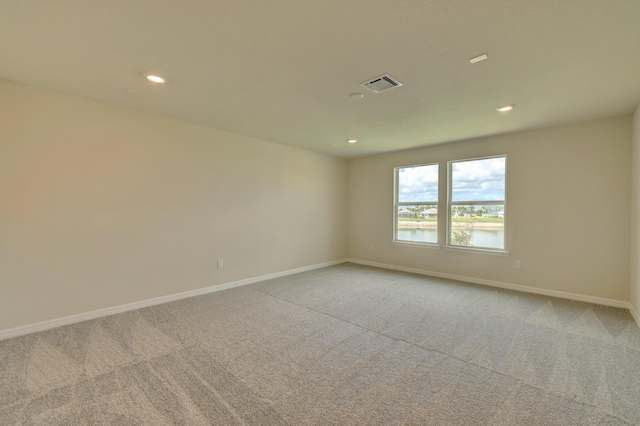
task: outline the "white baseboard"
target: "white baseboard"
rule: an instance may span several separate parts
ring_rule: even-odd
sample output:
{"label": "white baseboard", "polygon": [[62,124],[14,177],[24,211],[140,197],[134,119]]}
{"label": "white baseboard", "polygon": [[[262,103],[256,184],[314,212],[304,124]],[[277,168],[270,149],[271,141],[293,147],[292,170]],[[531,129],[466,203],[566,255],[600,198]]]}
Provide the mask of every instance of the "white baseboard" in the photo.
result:
{"label": "white baseboard", "polygon": [[[632,306],[629,302],[619,300],[596,297],[545,289],[502,282],[450,274],[386,264],[355,259],[348,259],[348,262],[358,264],[400,271],[449,279],[507,289],[561,298],[613,307],[629,309],[631,311]],[[632,313],[638,322],[638,316],[632,312]]]}
{"label": "white baseboard", "polygon": [[36,323],[3,330],[0,330],[0,340],[21,336],[53,328],[134,310],[179,300],[251,284],[267,280],[303,272],[335,265],[347,262],[347,258],[334,261],[328,262],[245,279],[175,294],[164,296],[97,310]]}
{"label": "white baseboard", "polygon": [[634,318],[638,326],[639,328],[640,326],[640,316],[631,303],[629,303],[629,310]]}
{"label": "white baseboard", "polygon": [[0,340],[21,336],[53,328],[134,310],[215,292],[251,284],[267,280],[349,262],[357,264],[448,279],[537,294],[573,300],[602,305],[628,309],[640,328],[640,316],[629,302],[557,291],[501,282],[424,270],[355,259],[341,259],[335,261],[327,262],[265,275],[250,278],[155,298],[97,310],[8,329],[0,330]]}

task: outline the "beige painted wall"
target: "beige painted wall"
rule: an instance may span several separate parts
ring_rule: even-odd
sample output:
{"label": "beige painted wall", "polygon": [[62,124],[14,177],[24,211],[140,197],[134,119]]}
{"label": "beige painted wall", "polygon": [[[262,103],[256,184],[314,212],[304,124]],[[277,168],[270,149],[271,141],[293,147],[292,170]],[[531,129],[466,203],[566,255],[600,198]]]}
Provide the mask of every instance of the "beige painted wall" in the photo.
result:
{"label": "beige painted wall", "polygon": [[632,179],[631,216],[631,254],[630,258],[631,268],[630,291],[630,301],[634,308],[636,315],[640,315],[640,105],[633,116],[633,137],[632,160],[633,175]]}
{"label": "beige painted wall", "polygon": [[[428,147],[350,160],[348,165],[349,185],[349,256],[356,259],[443,273],[623,301],[629,298],[629,240],[632,118],[626,116],[578,124]],[[447,161],[507,153],[507,250],[511,253],[509,257],[392,244],[393,199],[393,167],[436,162],[446,169]],[[514,269],[514,260],[522,260],[522,269]],[[446,194],[445,181],[440,179],[440,192]],[[371,243],[375,250],[368,250]]]}
{"label": "beige painted wall", "polygon": [[[346,256],[346,161],[332,157],[172,120],[84,99],[0,80],[0,277],[0,330],[98,309],[339,259]],[[224,269],[215,267],[218,258],[225,259]]]}

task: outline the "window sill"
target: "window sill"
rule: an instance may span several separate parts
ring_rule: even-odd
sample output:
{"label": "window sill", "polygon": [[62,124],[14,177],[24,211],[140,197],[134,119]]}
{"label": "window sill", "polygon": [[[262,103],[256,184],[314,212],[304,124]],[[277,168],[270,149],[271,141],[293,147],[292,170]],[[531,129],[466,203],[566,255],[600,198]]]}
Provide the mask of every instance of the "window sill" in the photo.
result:
{"label": "window sill", "polygon": [[454,246],[445,246],[444,249],[448,251],[468,252],[469,253],[483,254],[501,256],[510,256],[510,252],[503,250],[492,249],[480,248],[470,248]]}
{"label": "window sill", "polygon": [[502,250],[498,250],[481,248],[469,248],[453,246],[445,246],[443,247],[435,243],[424,243],[405,241],[392,241],[392,245],[404,246],[420,248],[435,249],[443,249],[448,251],[465,252],[470,253],[491,255],[500,256],[510,256],[510,252]]}
{"label": "window sill", "polygon": [[435,243],[424,243],[405,241],[392,241],[392,245],[407,246],[421,248],[435,249],[439,249],[442,247]]}

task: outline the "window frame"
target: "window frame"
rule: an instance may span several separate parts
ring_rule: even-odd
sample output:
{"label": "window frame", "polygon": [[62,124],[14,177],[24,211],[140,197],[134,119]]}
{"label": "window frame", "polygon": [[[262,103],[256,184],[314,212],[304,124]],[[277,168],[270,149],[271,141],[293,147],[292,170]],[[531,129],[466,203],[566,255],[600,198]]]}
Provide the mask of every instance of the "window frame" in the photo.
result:
{"label": "window frame", "polygon": [[[453,160],[447,161],[447,193],[446,242],[446,248],[456,250],[471,251],[490,252],[500,254],[508,254],[507,245],[507,172],[507,154],[496,155]],[[451,240],[453,228],[452,213],[453,207],[459,205],[503,205],[503,248],[497,248],[456,245],[452,244]],[[504,158],[505,163],[504,184],[504,200],[482,201],[453,201],[453,164],[471,161],[493,159],[496,158]]]}
{"label": "window frame", "polygon": [[[436,223],[436,242],[426,242],[406,240],[398,240],[398,215],[399,207],[404,206],[435,206],[436,210],[440,213],[440,200],[441,196],[440,185],[440,162],[434,162],[432,163],[417,164],[411,165],[406,165],[394,167],[394,182],[393,217],[393,236],[392,243],[397,244],[416,245],[426,247],[439,247],[440,231],[440,219],[438,216]],[[424,202],[420,201],[402,202],[399,201],[399,170],[404,169],[420,167],[424,167],[425,166],[437,166],[438,170],[438,180],[437,184],[438,192],[436,201],[432,201]]]}

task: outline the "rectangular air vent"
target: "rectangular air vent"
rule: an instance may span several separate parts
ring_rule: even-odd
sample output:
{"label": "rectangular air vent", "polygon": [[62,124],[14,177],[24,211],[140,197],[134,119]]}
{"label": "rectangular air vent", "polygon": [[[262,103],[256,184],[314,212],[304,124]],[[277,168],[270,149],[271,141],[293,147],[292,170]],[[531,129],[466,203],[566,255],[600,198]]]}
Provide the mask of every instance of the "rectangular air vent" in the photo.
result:
{"label": "rectangular air vent", "polygon": [[401,83],[389,75],[385,74],[363,83],[360,84],[374,93],[380,93],[403,85]]}

